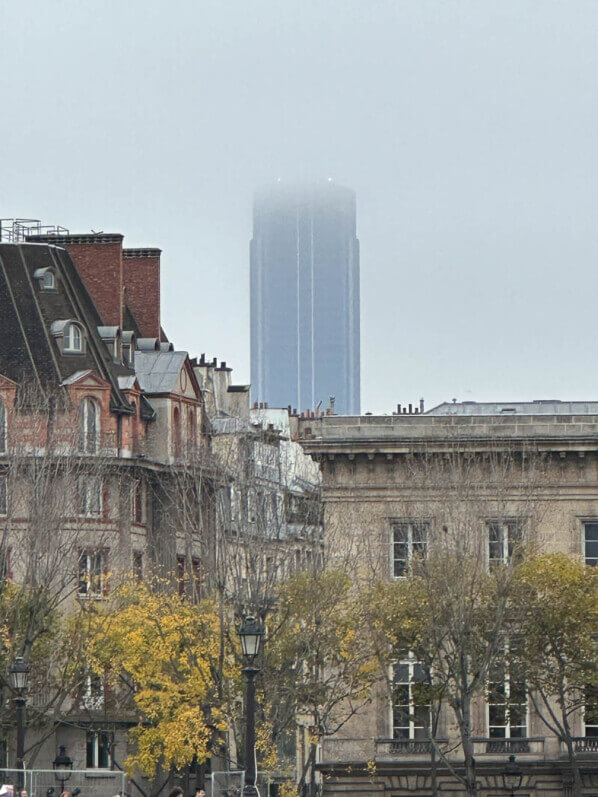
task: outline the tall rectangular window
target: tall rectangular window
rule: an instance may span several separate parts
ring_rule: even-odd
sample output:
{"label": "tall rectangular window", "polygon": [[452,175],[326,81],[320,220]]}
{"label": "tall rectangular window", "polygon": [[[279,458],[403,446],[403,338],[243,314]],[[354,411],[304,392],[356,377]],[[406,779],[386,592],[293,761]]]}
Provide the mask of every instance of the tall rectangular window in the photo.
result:
{"label": "tall rectangular window", "polygon": [[598,737],[598,684],[587,685],[584,691],[584,699],[583,720],[584,736],[589,737]]}
{"label": "tall rectangular window", "polygon": [[79,512],[80,516],[87,517],[101,517],[102,513],[102,479],[98,476],[83,476],[79,478],[78,487]]}
{"label": "tall rectangular window", "polygon": [[598,523],[594,522],[584,523],[584,552],[583,552],[585,564],[591,566],[596,566],[598,563]]}
{"label": "tall rectangular window", "polygon": [[393,523],[392,530],[392,575],[396,578],[409,576],[414,561],[425,558],[427,553],[428,535],[429,524],[425,522],[408,522],[398,521]]}
{"label": "tall rectangular window", "polygon": [[87,731],[86,760],[86,764],[88,769],[99,768],[107,769],[111,767],[111,754],[113,743],[113,734],[100,731]]}
{"label": "tall rectangular window", "polygon": [[142,582],[143,578],[143,555],[142,551],[133,551],[132,561],[133,567],[133,573],[134,579],[138,582]]}
{"label": "tall rectangular window", "polygon": [[12,550],[11,548],[4,545],[0,545],[0,582],[9,581],[13,579],[12,566],[11,562]]}
{"label": "tall rectangular window", "polygon": [[179,555],[177,558],[177,575],[178,593],[180,597],[185,597],[186,573],[186,560],[185,556]]}
{"label": "tall rectangular window", "polygon": [[194,602],[199,602],[201,595],[201,561],[199,557],[192,557],[192,564],[193,590],[193,594]]}
{"label": "tall rectangular window", "polygon": [[96,674],[86,676],[82,691],[81,700],[81,704],[82,708],[91,711],[101,710],[104,706],[104,684],[102,678]]}
{"label": "tall rectangular window", "polygon": [[132,502],[132,521],[138,524],[143,524],[145,520],[144,491],[144,485],[142,479],[136,479],[133,483],[131,504]]}
{"label": "tall rectangular window", "polygon": [[514,556],[518,556],[523,539],[523,524],[519,521],[515,520],[506,522],[490,521],[487,523],[488,533],[488,544],[487,549],[489,566],[491,570],[499,565],[505,565],[509,563]]}
{"label": "tall rectangular window", "polygon": [[105,586],[105,552],[101,550],[85,550],[80,552],[79,559],[79,585],[78,592],[80,596],[99,597],[104,594]]}
{"label": "tall rectangular window", "polygon": [[426,673],[422,664],[409,657],[393,664],[393,686],[392,709],[393,739],[419,739],[428,738],[430,722],[430,706],[423,696],[423,686],[426,682]]}
{"label": "tall rectangular window", "polygon": [[8,506],[7,483],[7,477],[4,475],[0,475],[0,516],[6,516],[8,513]]}
{"label": "tall rectangular window", "polygon": [[489,737],[498,739],[511,738],[525,738],[527,734],[527,718],[528,714],[526,686],[525,681],[518,673],[509,650],[513,651],[513,643],[505,647],[504,654],[492,669],[488,684],[488,727]]}

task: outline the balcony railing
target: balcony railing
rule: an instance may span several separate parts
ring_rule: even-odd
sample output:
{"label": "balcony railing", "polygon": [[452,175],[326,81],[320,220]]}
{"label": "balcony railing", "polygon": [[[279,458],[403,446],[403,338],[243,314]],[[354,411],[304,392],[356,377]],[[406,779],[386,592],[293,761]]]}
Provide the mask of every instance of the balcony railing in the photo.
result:
{"label": "balcony railing", "polygon": [[572,739],[575,753],[598,753],[598,736],[593,736],[591,737],[575,737]]}
{"label": "balcony railing", "polygon": [[544,743],[544,739],[539,737],[528,737],[524,738],[478,738],[473,740],[474,744],[474,755],[503,755],[501,756],[522,754],[543,755]]}
{"label": "balcony railing", "polygon": [[[376,757],[421,756],[430,756],[432,752],[432,741],[429,739],[376,739]],[[437,739],[435,742],[437,746],[442,746],[447,744],[449,740],[443,739]]]}

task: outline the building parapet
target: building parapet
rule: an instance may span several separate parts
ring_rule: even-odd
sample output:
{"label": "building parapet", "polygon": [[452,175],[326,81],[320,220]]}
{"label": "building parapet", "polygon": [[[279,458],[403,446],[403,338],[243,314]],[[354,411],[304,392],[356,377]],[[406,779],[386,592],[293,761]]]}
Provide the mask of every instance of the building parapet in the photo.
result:
{"label": "building parapet", "polygon": [[299,425],[299,439],[305,450],[312,454],[321,451],[370,449],[375,446],[382,452],[401,444],[408,448],[416,444],[420,447],[434,443],[465,444],[472,442],[489,441],[495,449],[498,443],[525,444],[538,444],[544,441],[566,443],[572,448],[584,441],[593,449],[598,443],[598,415],[530,415],[515,417],[493,416],[429,416],[413,415],[343,417],[339,416],[325,416],[302,419]]}

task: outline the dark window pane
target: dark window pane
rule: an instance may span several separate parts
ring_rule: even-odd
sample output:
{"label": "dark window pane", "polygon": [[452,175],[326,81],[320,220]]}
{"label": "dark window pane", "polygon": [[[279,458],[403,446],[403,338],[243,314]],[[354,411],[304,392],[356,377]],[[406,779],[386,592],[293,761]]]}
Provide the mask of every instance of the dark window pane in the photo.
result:
{"label": "dark window pane", "polygon": [[598,558],[598,541],[586,541],[585,548],[585,554],[587,558]]}
{"label": "dark window pane", "polygon": [[586,540],[598,540],[598,523],[585,523],[585,536]]}
{"label": "dark window pane", "polygon": [[503,705],[494,704],[489,706],[489,726],[502,726],[506,725],[506,707],[507,706]]}
{"label": "dark window pane", "polygon": [[393,570],[394,577],[403,577],[406,573],[406,562],[403,560],[395,559],[394,564],[394,572]]}

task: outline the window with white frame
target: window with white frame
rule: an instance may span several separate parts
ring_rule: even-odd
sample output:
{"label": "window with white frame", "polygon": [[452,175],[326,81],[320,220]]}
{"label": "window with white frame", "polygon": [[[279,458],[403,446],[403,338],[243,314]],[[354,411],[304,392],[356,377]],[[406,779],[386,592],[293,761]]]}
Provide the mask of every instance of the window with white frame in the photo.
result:
{"label": "window with white frame", "polygon": [[37,280],[39,288],[42,291],[55,289],[56,285],[56,280],[54,271],[49,267],[37,269],[32,276]]}
{"label": "window with white frame", "polygon": [[523,539],[523,524],[518,520],[512,520],[510,521],[487,521],[487,528],[488,532],[487,541],[487,552],[489,568],[492,569],[500,565],[506,565],[515,557],[519,555]]}
{"label": "window with white frame", "polygon": [[51,290],[55,288],[55,276],[52,270],[48,269],[44,271],[44,272],[40,280],[40,288],[43,290]]}
{"label": "window with white frame", "polygon": [[392,683],[392,723],[394,739],[419,739],[428,738],[430,723],[430,706],[424,696],[425,688],[427,681],[425,667],[410,655],[393,664]]}
{"label": "window with white frame", "polygon": [[103,488],[101,476],[80,476],[78,484],[79,516],[84,517],[101,517],[102,513],[102,498]]}
{"label": "window with white frame", "polygon": [[598,737],[598,685],[594,684],[590,684],[585,687],[584,694],[583,721],[583,735],[587,737]]}
{"label": "window with white frame", "polygon": [[415,522],[395,521],[392,525],[392,575],[396,578],[409,576],[414,561],[425,558],[427,553],[429,524],[425,522]]}
{"label": "window with white frame", "polygon": [[79,582],[78,593],[80,596],[97,597],[104,595],[105,583],[105,575],[106,555],[105,551],[98,549],[87,549],[80,552],[79,557]]}
{"label": "window with white frame", "polygon": [[84,351],[84,337],[81,327],[75,323],[68,323],[64,330],[63,337],[63,352],[74,352],[78,353]]}
{"label": "window with white frame", "polygon": [[8,513],[8,506],[7,483],[7,479],[6,475],[0,475],[0,516],[6,516]]}
{"label": "window with white frame", "polygon": [[489,676],[487,693],[488,733],[490,738],[502,739],[507,738],[523,738],[527,737],[528,709],[527,692],[524,678],[518,673],[514,654],[515,644],[512,640],[511,643],[504,646],[504,653],[492,668]]}
{"label": "window with white frame", "polygon": [[96,674],[91,675],[87,675],[84,682],[81,698],[81,705],[84,709],[92,711],[102,709],[104,705],[104,685],[102,677]]}
{"label": "window with white frame", "polygon": [[6,453],[7,424],[6,415],[6,406],[3,400],[0,397],[0,453]]}
{"label": "window with white frame", "polygon": [[94,398],[86,397],[80,403],[79,413],[80,435],[80,448],[82,453],[91,454],[96,454],[99,448],[100,426],[100,408],[98,403]]}
{"label": "window with white frame", "polygon": [[584,534],[583,541],[584,549],[583,553],[585,564],[591,566],[597,566],[598,562],[598,522],[586,522],[584,525]]}
{"label": "window with white frame", "polygon": [[86,759],[86,764],[88,769],[102,768],[107,769],[111,767],[112,759],[112,750],[114,741],[114,737],[112,733],[101,731],[87,731]]}

